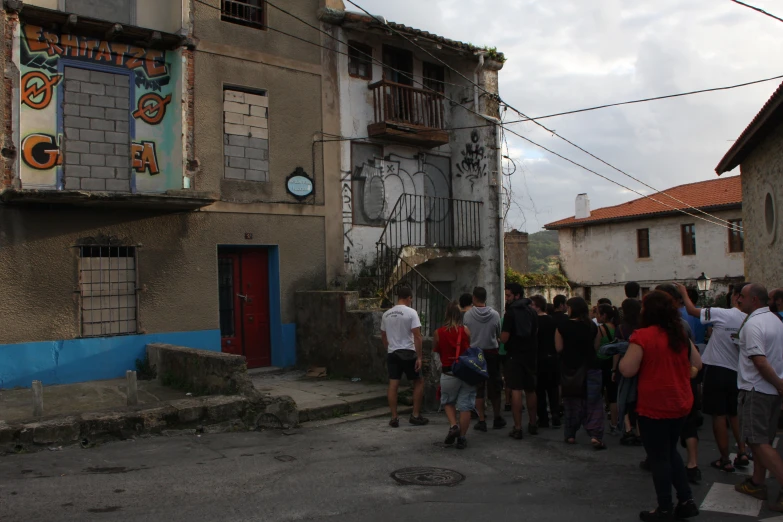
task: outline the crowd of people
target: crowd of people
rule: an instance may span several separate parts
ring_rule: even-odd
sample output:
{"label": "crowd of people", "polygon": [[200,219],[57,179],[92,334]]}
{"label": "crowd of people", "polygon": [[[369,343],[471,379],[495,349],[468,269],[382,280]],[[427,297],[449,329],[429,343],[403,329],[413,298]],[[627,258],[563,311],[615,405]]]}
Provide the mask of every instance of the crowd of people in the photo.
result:
{"label": "crowd of people", "polygon": [[[607,450],[605,422],[623,445],[642,446],[647,454],[640,467],[651,472],[658,504],[654,510],[640,512],[640,520],[675,520],[699,515],[689,484],[702,481],[698,461],[698,430],[703,414],[710,415],[719,455],[709,465],[727,474],[754,464],[753,475],[734,487],[738,492],[767,501],[766,474],[768,469],[782,487],[770,509],[783,512],[783,462],[772,443],[777,431],[783,395],[783,288],[768,292],[763,285],[748,283],[730,286],[725,307],[697,307],[698,293],[677,283],[660,285],[641,298],[639,284],[630,281],[625,287],[626,297],[619,310],[606,298],[591,307],[582,297],[556,296],[550,304],[541,294],[526,298],[519,283],[506,284],[504,317],[487,305],[487,290],[480,287],[449,304],[443,325],[433,335],[433,361],[440,370],[440,400],[450,425],[444,443],[465,450],[472,417],[476,416],[475,431],[487,432],[486,400],[491,404],[492,428],[499,431],[508,425],[502,413],[510,411],[513,423],[508,435],[515,440],[538,434],[539,428],[562,428],[565,444],[577,444],[577,432],[583,427],[594,450]],[[409,424],[426,425],[429,420],[423,417],[422,336],[418,314],[412,308],[412,291],[406,287],[399,288],[397,305],[384,314],[381,327],[383,341],[388,351],[390,426],[398,428],[397,391],[403,374],[413,383],[413,409]],[[480,348],[489,378],[474,386],[454,375],[451,369],[470,348]],[[738,447],[735,459],[730,459],[730,432]],[[687,459],[681,457],[678,446],[685,448]],[[527,430],[522,424],[526,412]]]}

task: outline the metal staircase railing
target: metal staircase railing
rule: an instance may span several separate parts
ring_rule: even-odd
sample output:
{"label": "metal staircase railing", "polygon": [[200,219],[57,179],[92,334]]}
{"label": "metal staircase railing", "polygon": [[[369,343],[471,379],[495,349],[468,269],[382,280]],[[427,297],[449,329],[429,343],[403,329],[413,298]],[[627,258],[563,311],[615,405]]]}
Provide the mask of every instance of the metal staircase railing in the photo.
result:
{"label": "metal staircase railing", "polygon": [[450,299],[403,257],[403,248],[408,247],[456,248],[481,248],[480,233],[480,214],[481,202],[408,194],[402,194],[392,210],[376,247],[376,271],[378,292],[391,304],[395,302],[397,290],[400,286],[408,286],[413,292],[415,309],[420,313],[423,335],[431,335],[440,323]]}

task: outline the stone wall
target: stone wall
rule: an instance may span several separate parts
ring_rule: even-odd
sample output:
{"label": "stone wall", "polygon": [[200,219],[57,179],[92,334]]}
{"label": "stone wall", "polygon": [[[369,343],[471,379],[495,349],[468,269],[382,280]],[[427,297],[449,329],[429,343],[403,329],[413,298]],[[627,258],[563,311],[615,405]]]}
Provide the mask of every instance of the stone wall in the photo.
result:
{"label": "stone wall", "polygon": [[528,233],[515,230],[505,233],[504,239],[505,257],[505,266],[512,269],[521,274],[527,273],[529,266],[529,237]]}

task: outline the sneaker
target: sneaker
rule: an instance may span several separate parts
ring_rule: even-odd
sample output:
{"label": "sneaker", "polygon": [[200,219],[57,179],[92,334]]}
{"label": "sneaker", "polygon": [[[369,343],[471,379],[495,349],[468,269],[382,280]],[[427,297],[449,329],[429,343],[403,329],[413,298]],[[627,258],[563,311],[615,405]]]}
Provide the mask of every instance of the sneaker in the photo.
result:
{"label": "sneaker", "polygon": [[457,440],[456,448],[459,449],[465,449],[467,446],[467,439],[464,437],[459,437]]}
{"label": "sneaker", "polygon": [[620,434],[620,431],[618,427],[613,425],[610,425],[610,429],[609,434],[613,436]]}
{"label": "sneaker", "polygon": [[552,418],[552,428],[558,428],[562,427],[561,421],[560,418]]}
{"label": "sneaker", "polygon": [[772,511],[779,512],[783,512],[783,491],[781,491],[777,497],[777,501],[773,504],[771,503],[766,506]]}
{"label": "sneaker", "polygon": [[480,421],[475,424],[474,429],[479,431],[486,432],[487,432],[487,425],[485,421]]}
{"label": "sneaker", "polygon": [[399,419],[397,418],[392,418],[389,423],[389,426],[393,428],[398,428],[399,426]]}
{"label": "sneaker", "polygon": [[675,508],[674,512],[675,518],[680,519],[685,519],[697,516],[699,515],[699,511],[693,499],[678,504]]}
{"label": "sneaker", "polygon": [[493,429],[502,429],[507,426],[507,421],[502,417],[496,417],[493,422]]}
{"label": "sneaker", "polygon": [[692,468],[686,468],[686,472],[687,476],[689,482],[695,485],[699,485],[702,479],[702,475],[701,470],[697,467]]}
{"label": "sneaker", "polygon": [[522,429],[513,428],[509,434],[510,437],[517,440],[521,440],[525,437],[524,436]]}
{"label": "sneaker", "polygon": [[418,417],[414,417],[411,413],[411,415],[409,418],[409,423],[413,425],[419,426],[423,426],[428,424],[429,423],[429,419],[425,418],[424,417],[420,415]]}
{"label": "sneaker", "polygon": [[536,424],[532,424],[532,423],[528,425],[528,430],[529,434],[533,435],[537,435],[538,433],[538,427]]}
{"label": "sneaker", "polygon": [[768,494],[766,485],[758,485],[754,483],[751,476],[741,483],[735,485],[735,491],[751,496],[760,500],[767,500]]}
{"label": "sneaker", "polygon": [[460,432],[459,426],[455,425],[449,429],[446,439],[445,438],[444,444],[449,445],[453,444],[459,436]]}
{"label": "sneaker", "polygon": [[639,516],[640,520],[645,521],[674,521],[675,519],[674,515],[670,512],[663,511],[657,508],[654,512],[644,511],[640,512]]}

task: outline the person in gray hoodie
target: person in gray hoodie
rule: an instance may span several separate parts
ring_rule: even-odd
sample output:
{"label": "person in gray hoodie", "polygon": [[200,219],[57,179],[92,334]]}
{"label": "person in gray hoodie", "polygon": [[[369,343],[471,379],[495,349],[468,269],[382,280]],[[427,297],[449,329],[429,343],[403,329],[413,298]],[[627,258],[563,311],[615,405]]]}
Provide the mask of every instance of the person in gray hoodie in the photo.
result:
{"label": "person in gray hoodie", "polygon": [[487,291],[481,287],[476,287],[473,292],[473,307],[464,314],[464,325],[469,329],[471,338],[471,347],[477,347],[483,350],[489,375],[488,381],[479,385],[477,389],[476,407],[479,418],[479,422],[473,427],[477,430],[487,432],[487,427],[485,416],[485,400],[488,394],[493,408],[494,416],[493,429],[501,429],[506,426],[506,422],[501,415],[501,394],[503,386],[500,365],[500,357],[498,352],[501,329],[500,316],[497,311],[486,305]]}

